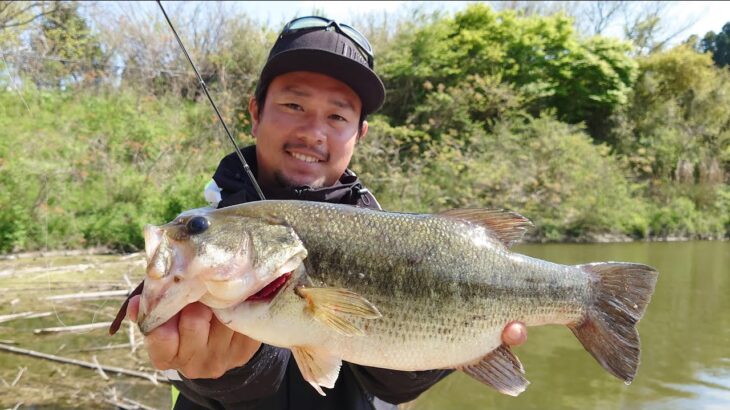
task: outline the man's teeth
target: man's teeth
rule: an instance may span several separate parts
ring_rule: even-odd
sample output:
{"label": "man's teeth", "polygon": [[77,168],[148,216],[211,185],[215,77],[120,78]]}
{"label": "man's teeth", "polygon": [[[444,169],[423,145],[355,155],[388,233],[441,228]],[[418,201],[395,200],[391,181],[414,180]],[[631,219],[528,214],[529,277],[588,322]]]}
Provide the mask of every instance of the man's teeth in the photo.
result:
{"label": "man's teeth", "polygon": [[312,163],[319,162],[317,158],[302,154],[294,152],[290,154],[295,158],[305,162]]}

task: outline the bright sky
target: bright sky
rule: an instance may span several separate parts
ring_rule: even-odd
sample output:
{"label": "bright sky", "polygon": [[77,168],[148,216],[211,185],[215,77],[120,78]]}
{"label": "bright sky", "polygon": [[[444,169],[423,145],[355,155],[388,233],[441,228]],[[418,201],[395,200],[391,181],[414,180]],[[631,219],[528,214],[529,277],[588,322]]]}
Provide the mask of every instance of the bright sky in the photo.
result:
{"label": "bright sky", "polygon": [[[268,2],[249,1],[238,3],[238,6],[257,20],[267,22],[275,26],[282,24],[294,17],[309,14],[314,10],[323,10],[327,17],[346,22],[358,14],[377,11],[393,12],[412,2],[400,1],[286,1]],[[668,24],[675,27],[681,27],[696,19],[696,23],[678,37],[677,41],[684,40],[692,34],[697,34],[701,37],[708,31],[719,32],[724,24],[730,21],[730,1],[677,1],[669,3]],[[418,2],[426,5],[428,9],[440,9],[452,12],[462,9],[472,1],[439,1],[435,2]]]}

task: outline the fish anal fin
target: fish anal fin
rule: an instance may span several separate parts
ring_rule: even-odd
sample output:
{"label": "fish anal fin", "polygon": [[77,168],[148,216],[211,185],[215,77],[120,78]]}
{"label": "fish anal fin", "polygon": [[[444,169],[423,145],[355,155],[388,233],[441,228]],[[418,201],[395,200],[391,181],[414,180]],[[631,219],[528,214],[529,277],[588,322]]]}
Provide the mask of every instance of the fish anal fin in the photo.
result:
{"label": "fish anal fin", "polygon": [[489,231],[492,235],[507,247],[508,247],[520,241],[527,230],[533,227],[532,221],[515,212],[497,209],[453,209],[441,212],[438,215],[449,218],[469,222],[483,227]]}
{"label": "fish anal fin", "polygon": [[341,365],[341,359],[337,357],[319,353],[316,351],[306,347],[293,346],[291,350],[295,360],[304,379],[322,396],[327,396],[321,388],[324,387],[329,389],[333,388],[338,377]]}
{"label": "fish anal fin", "polygon": [[364,331],[352,322],[351,318],[374,319],[383,317],[376,307],[366,299],[358,294],[345,289],[335,288],[328,288],[306,287],[302,286],[296,289],[297,294],[307,300],[307,309],[315,319],[346,336],[364,335]]}
{"label": "fish anal fin", "polygon": [[524,376],[524,369],[518,358],[514,355],[508,345],[503,344],[485,356],[478,362],[473,364],[461,366],[460,370],[477,380],[495,389],[501,393],[513,396],[517,396],[525,390],[530,383]]}

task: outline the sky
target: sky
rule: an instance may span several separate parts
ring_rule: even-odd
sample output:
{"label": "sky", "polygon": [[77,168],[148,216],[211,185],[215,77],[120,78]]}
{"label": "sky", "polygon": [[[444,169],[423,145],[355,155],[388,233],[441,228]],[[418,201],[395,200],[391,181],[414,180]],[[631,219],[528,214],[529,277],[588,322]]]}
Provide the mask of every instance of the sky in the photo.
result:
{"label": "sky", "polygon": [[[277,2],[250,1],[237,3],[239,7],[257,20],[269,23],[273,25],[279,25],[296,16],[311,14],[312,10],[323,10],[328,17],[340,21],[347,22],[360,13],[385,11],[394,12],[413,2],[399,1],[283,1]],[[668,22],[670,27],[682,27],[696,20],[687,30],[677,37],[677,41],[683,40],[695,33],[701,37],[709,31],[719,32],[724,24],[730,21],[730,1],[675,1],[669,3]],[[426,5],[430,9],[440,9],[451,12],[460,10],[473,1],[436,1],[432,2],[418,2]],[[610,30],[607,34],[615,33],[620,36],[620,30]]]}

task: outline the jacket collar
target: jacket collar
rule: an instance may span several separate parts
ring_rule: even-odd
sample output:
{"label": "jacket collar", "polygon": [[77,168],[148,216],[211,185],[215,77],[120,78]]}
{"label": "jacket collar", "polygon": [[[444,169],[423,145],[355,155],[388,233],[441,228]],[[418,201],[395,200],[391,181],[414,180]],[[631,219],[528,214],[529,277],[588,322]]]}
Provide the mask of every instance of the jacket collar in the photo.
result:
{"label": "jacket collar", "polygon": [[[364,192],[365,188],[355,173],[347,169],[335,184],[329,187],[313,188],[306,186],[284,188],[280,187],[261,186],[262,190],[267,199],[293,199],[325,202],[354,204]],[[222,160],[214,176],[217,185],[224,191],[233,193],[243,191],[255,192],[252,184],[242,167],[236,153],[231,153]],[[257,178],[256,146],[252,145],[242,149],[242,153],[253,174]]]}

